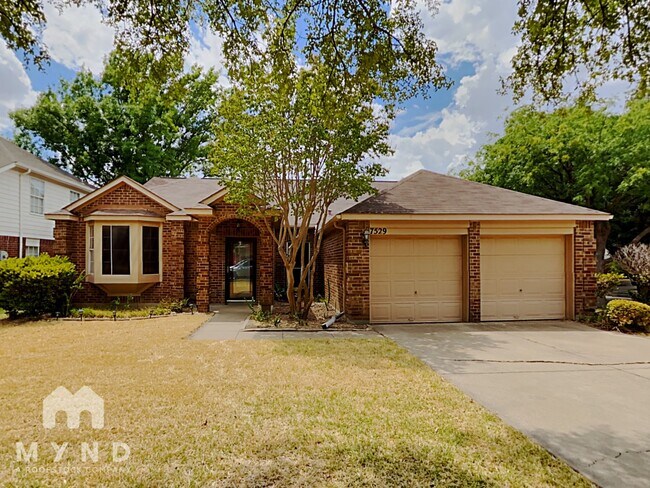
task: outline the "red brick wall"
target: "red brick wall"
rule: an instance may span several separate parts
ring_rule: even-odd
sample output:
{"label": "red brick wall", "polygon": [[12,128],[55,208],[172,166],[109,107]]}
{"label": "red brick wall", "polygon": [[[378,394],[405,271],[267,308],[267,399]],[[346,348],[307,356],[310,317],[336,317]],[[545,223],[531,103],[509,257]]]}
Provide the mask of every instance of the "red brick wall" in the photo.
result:
{"label": "red brick wall", "polygon": [[594,234],[594,224],[590,221],[578,221],[574,233],[574,263],[575,285],[575,311],[576,315],[584,313],[594,309],[596,305],[596,240]]}
{"label": "red brick wall", "polygon": [[348,318],[355,321],[369,321],[370,290],[369,249],[363,242],[363,233],[369,226],[369,221],[349,221],[346,226],[345,253],[345,306],[344,310]]}
{"label": "red brick wall", "polygon": [[0,250],[4,250],[8,252],[9,257],[18,257],[19,253],[19,238],[14,236],[0,236]]}
{"label": "red brick wall", "polygon": [[75,214],[83,216],[87,215],[97,210],[108,209],[142,209],[153,212],[161,216],[168,214],[170,210],[125,183],[122,183],[101,196],[100,198],[93,200],[79,208],[75,209]]}
{"label": "red brick wall", "polygon": [[[9,257],[14,258],[19,257],[19,238],[16,236],[0,236],[0,250],[8,251]],[[54,240],[40,239],[40,253],[47,253],[50,255],[54,255]],[[23,237],[23,257],[25,257],[26,247],[25,242],[28,237]]]}
{"label": "red brick wall", "polygon": [[336,229],[324,236],[322,244],[321,254],[323,262],[323,266],[324,296],[328,303],[338,311],[343,309],[344,294],[343,293],[343,268],[344,264],[343,243],[343,238],[344,234],[343,230]]}
{"label": "red brick wall", "polygon": [[480,255],[480,222],[470,222],[468,230],[468,277],[469,281],[468,288],[469,317],[468,318],[470,322],[481,322],[481,296]]}

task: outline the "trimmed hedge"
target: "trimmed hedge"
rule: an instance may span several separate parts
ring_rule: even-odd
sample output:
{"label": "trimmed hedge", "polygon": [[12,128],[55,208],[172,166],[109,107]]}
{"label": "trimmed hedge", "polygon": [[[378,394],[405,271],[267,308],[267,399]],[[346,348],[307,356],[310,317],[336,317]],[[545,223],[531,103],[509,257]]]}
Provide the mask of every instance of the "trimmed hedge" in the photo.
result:
{"label": "trimmed hedge", "polygon": [[650,331],[650,305],[638,302],[627,300],[612,300],[607,305],[605,313],[607,318],[612,325],[621,327],[639,328],[643,330]]}
{"label": "trimmed hedge", "polygon": [[19,316],[37,317],[48,313],[53,314],[57,313],[66,316],[71,299],[75,292],[80,288],[83,275],[78,273],[74,264],[65,257],[57,256],[51,257],[47,254],[43,254],[37,257],[11,258],[0,262],[0,307],[6,310],[10,318],[15,318]]}

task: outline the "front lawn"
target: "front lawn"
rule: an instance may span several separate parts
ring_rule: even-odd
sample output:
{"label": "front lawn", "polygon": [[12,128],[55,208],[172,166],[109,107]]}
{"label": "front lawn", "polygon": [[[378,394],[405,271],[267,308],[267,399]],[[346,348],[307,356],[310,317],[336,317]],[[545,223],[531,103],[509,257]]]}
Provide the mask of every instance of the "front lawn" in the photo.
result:
{"label": "front lawn", "polygon": [[[345,340],[204,342],[184,339],[205,319],[205,315],[183,316],[135,322],[40,322],[14,326],[2,321],[0,337],[0,481],[17,485],[87,486],[105,484],[152,486],[272,486],[588,486],[586,479],[481,408],[402,349],[385,339]],[[68,430],[62,417],[54,430],[44,430],[41,421],[42,399],[61,384],[74,392],[87,384],[105,401],[105,427],[94,431],[84,416],[80,430]],[[28,464],[16,462],[16,442],[38,442],[39,460]],[[121,463],[111,463],[111,442],[125,442],[131,449],[130,457]],[[99,462],[81,461],[81,443],[98,442]],[[70,442],[61,461],[55,462],[51,443]]]}

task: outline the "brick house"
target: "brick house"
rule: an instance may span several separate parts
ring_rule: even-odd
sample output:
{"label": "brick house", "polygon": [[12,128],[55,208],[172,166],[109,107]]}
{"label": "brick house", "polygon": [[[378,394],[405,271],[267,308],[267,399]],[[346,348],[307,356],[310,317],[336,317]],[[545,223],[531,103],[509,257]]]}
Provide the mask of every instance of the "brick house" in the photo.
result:
{"label": "brick house", "polygon": [[[314,279],[316,291],[353,320],[377,323],[400,323],[548,319],[569,319],[595,306],[595,254],[594,221],[611,219],[609,214],[422,170],[398,182],[376,182],[377,194],[354,201],[340,200],[333,204],[324,231],[323,246]],[[273,304],[275,285],[286,282],[272,237],[258,219],[239,216],[236,206],[225,201],[227,190],[214,179],[186,178],[182,179],[154,178],[143,186],[123,176],[47,217],[55,221],[55,253],[69,256],[88,276],[77,301],[85,303],[105,302],[113,296],[132,295],[145,304],[167,299],[191,298],[203,312],[212,305],[253,298],[265,307]]]}

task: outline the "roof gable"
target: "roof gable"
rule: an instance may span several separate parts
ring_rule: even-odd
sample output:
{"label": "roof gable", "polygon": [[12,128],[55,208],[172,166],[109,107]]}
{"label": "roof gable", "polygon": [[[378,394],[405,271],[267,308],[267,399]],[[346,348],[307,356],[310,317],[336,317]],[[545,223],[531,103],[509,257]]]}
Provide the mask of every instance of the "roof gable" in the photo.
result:
{"label": "roof gable", "polygon": [[88,205],[121,186],[125,185],[147,197],[171,212],[180,210],[180,209],[139,183],[125,176],[121,176],[104,186],[66,206],[64,209],[71,212],[75,210],[80,209]]}

